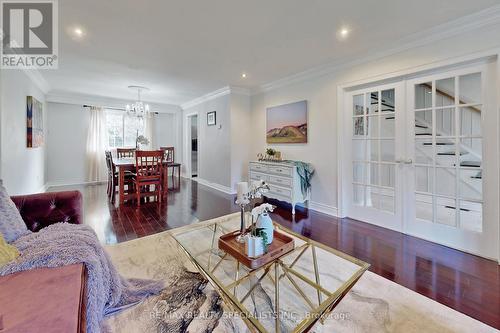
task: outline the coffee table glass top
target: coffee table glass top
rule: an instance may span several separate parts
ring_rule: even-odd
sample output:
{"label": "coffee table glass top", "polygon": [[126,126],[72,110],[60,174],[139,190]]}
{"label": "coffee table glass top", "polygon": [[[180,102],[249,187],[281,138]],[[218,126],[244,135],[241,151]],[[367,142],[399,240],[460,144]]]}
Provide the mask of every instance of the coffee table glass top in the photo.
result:
{"label": "coffee table glass top", "polygon": [[276,260],[254,271],[241,264],[233,257],[218,248],[218,240],[220,236],[239,229],[239,215],[219,219],[212,223],[188,230],[173,232],[173,236],[186,253],[191,261],[210,282],[227,304],[240,315],[252,331],[265,332],[305,332],[318,322],[322,322],[325,318],[342,299],[369,267],[367,263],[294,233],[285,228],[275,224],[277,230],[294,238],[295,249]]}

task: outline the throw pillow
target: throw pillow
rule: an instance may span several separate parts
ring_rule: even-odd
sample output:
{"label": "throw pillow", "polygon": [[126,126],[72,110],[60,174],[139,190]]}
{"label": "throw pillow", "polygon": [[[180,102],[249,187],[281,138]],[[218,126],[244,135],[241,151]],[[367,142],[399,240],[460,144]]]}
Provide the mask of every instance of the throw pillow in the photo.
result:
{"label": "throw pillow", "polygon": [[14,241],[22,235],[26,234],[28,231],[27,227],[14,203],[10,198],[10,197],[1,183],[0,184],[0,232],[8,243],[10,243]]}
{"label": "throw pillow", "polygon": [[7,243],[6,242],[2,234],[0,232],[0,267],[1,267],[10,262],[14,260],[20,255],[18,249],[15,247]]}

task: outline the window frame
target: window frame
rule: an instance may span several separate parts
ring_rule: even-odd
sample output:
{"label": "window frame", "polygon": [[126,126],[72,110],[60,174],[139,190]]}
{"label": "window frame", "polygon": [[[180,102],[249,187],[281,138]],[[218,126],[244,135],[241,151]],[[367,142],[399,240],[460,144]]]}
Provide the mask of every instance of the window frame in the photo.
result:
{"label": "window frame", "polygon": [[[106,134],[108,137],[106,141],[107,146],[111,149],[122,148],[135,148],[135,145],[126,145],[126,139],[125,141],[126,131],[126,117],[134,117],[129,115],[125,112],[120,110],[110,109],[105,109],[106,123]],[[114,140],[115,144],[111,145],[109,136],[108,117],[109,115],[120,116],[121,120],[121,126],[119,126],[121,129],[121,137],[122,145],[116,145],[116,140]],[[145,125],[144,119],[141,123],[142,130],[139,130],[139,135],[144,135]]]}

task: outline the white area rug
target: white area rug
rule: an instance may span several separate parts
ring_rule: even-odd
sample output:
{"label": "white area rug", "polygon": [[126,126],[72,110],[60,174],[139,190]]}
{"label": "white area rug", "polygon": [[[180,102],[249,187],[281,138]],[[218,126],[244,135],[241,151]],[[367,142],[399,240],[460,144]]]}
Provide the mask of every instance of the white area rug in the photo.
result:
{"label": "white area rug", "polygon": [[[120,273],[127,277],[160,279],[166,281],[167,289],[160,295],[150,298],[137,306],[107,318],[105,322],[106,330],[112,332],[249,332],[245,324],[239,319],[229,316],[229,311],[212,288],[196,271],[171,235],[172,230],[161,233],[106,247]],[[435,332],[441,333],[454,332],[499,332],[497,330],[428,298],[373,273],[367,271],[330,316],[324,325],[318,324],[311,331],[318,332]],[[220,219],[233,219],[238,222],[239,214],[232,214],[215,220],[200,222],[208,224]]]}

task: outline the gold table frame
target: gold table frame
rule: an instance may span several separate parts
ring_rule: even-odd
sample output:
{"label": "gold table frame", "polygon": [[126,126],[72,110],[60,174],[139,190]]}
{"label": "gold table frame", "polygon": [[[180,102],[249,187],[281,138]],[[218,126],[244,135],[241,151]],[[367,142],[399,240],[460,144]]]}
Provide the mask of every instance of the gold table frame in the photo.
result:
{"label": "gold table frame", "polygon": [[[275,228],[305,242],[290,252],[286,253],[282,257],[301,251],[291,264],[286,264],[279,258],[257,269],[249,271],[246,275],[239,277],[240,263],[234,258],[236,266],[234,281],[226,286],[213,275],[222,262],[230,255],[219,249],[216,244],[217,227],[223,233],[228,233],[232,230],[220,226],[226,221],[209,224],[172,234],[180,247],[200,272],[211,284],[222,298],[245,322],[252,332],[268,332],[254,315],[247,310],[243,303],[252,293],[255,288],[266,276],[271,280],[275,288],[274,303],[274,312],[276,333],[280,333],[279,288],[279,281],[286,277],[299,294],[311,308],[308,318],[303,319],[294,329],[293,333],[307,332],[315,325],[318,320],[323,323],[325,319],[341,301],[370,266],[365,262],[296,233],[274,222]],[[358,270],[334,292],[329,291],[321,285],[315,248],[319,248],[359,266]],[[175,237],[204,228],[213,228],[213,233],[210,249],[196,253],[192,253]],[[315,282],[299,272],[292,268],[309,248],[311,249],[315,276]],[[240,300],[236,295],[236,288],[243,282],[253,276],[257,276],[259,272],[263,273]],[[317,290],[317,301],[311,300],[296,282],[295,277]],[[204,267],[196,258],[209,252],[208,267]],[[214,250],[225,253],[211,268],[211,257],[217,254]],[[324,300],[322,294],[328,295]],[[269,273],[274,271],[274,277]]]}

